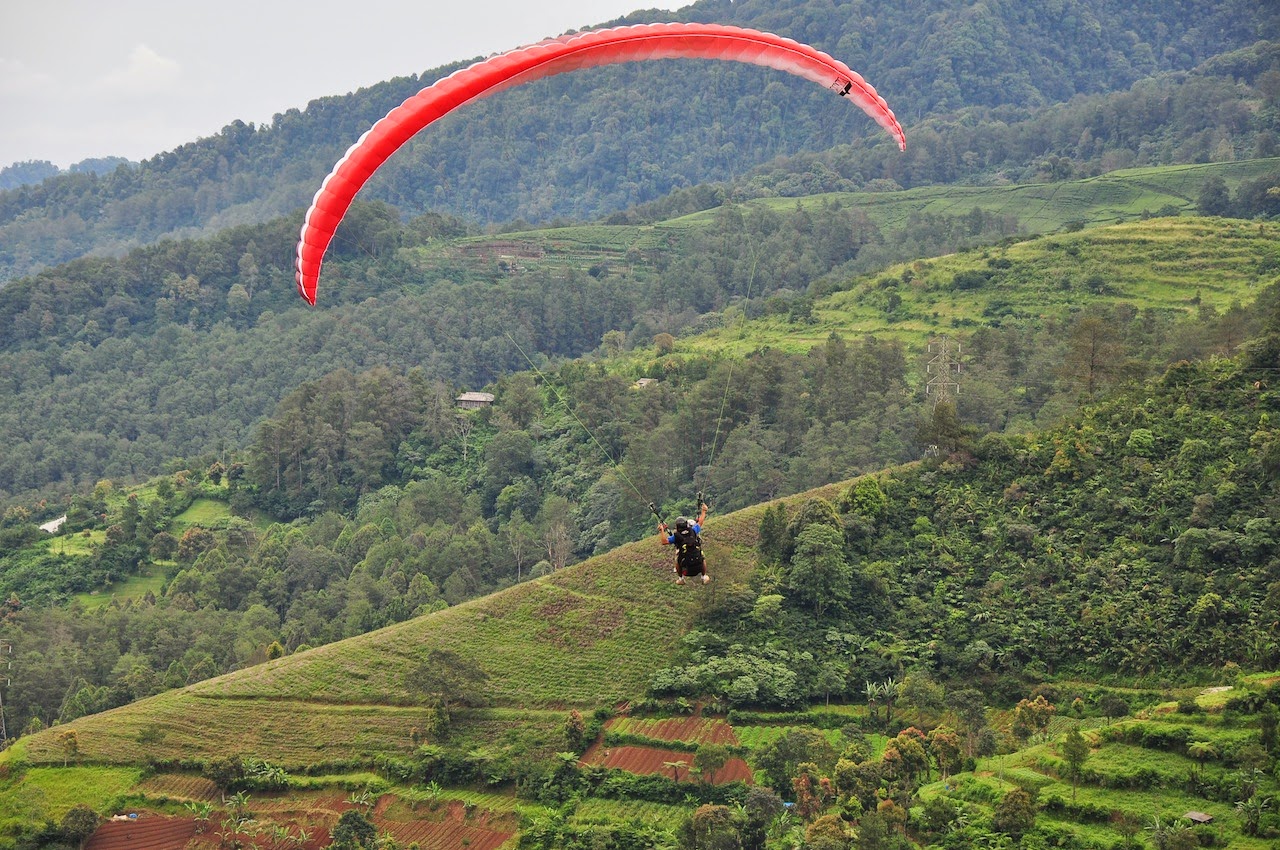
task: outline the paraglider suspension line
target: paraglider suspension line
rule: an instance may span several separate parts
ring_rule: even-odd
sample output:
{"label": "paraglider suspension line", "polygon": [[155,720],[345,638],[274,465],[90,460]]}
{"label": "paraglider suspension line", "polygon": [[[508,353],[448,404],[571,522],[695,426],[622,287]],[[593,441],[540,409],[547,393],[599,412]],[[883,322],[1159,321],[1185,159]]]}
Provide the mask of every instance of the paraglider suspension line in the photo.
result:
{"label": "paraglider suspension line", "polygon": [[[710,450],[706,475],[708,479],[714,466],[716,452],[727,405],[727,400],[732,384],[735,362],[735,358],[730,358],[728,376],[726,380],[716,424],[716,428]],[[739,329],[745,325],[746,315],[746,305],[749,300],[758,264],[758,257],[753,243],[748,238],[746,242],[751,254],[752,260],[748,283],[742,307],[742,312]],[[745,233],[745,218],[744,220],[744,237]]]}
{"label": "paraglider suspension line", "polygon": [[[588,426],[580,419],[572,408],[565,400],[555,386],[531,359],[509,331],[504,331],[506,336],[518,350],[534,372],[552,392],[577,423],[592,440],[616,471],[643,502],[645,497],[632,481],[621,466],[612,456]],[[650,509],[657,513],[652,502],[649,502]]]}

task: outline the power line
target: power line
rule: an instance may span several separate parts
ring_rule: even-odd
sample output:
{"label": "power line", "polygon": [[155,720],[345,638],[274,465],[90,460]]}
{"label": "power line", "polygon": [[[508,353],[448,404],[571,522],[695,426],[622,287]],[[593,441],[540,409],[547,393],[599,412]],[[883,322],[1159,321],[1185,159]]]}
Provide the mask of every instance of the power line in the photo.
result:
{"label": "power line", "polygon": [[8,739],[4,715],[3,692],[4,688],[11,686],[11,674],[13,663],[12,659],[13,647],[11,642],[5,641],[0,641],[0,655],[4,655],[5,668],[2,674],[3,680],[0,684],[0,749],[7,747]]}

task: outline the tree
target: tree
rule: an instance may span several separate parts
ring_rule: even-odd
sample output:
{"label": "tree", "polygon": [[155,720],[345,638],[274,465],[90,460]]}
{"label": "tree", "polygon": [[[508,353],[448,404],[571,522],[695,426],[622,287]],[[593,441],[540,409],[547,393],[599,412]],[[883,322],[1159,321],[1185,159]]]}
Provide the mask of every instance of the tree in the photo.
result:
{"label": "tree", "polygon": [[811,603],[815,617],[820,617],[831,603],[839,603],[848,598],[848,591],[853,575],[853,570],[843,551],[844,541],[842,531],[825,524],[814,524],[805,528],[796,539],[789,575],[789,586],[797,600]]}
{"label": "tree", "polygon": [[1087,312],[1076,319],[1070,329],[1067,349],[1062,370],[1063,374],[1077,385],[1086,399],[1094,398],[1099,390],[1116,376],[1124,362],[1125,352],[1122,338],[1113,323],[1105,317],[1094,312]]}
{"label": "tree", "polygon": [[1231,206],[1229,191],[1224,179],[1220,176],[1215,175],[1206,179],[1201,188],[1197,201],[1197,210],[1201,215],[1210,216],[1224,216],[1229,214]]}
{"label": "tree", "polygon": [[899,805],[890,798],[879,802],[876,808],[876,812],[885,822],[888,827],[905,837],[908,813],[906,808]]}
{"label": "tree", "polygon": [[1075,726],[1065,736],[1061,746],[1061,754],[1067,765],[1067,772],[1072,781],[1073,801],[1075,801],[1078,782],[1085,762],[1089,756],[1090,750],[1088,742]]}
{"label": "tree", "polygon": [[211,531],[197,526],[192,526],[185,531],[177,547],[176,554],[178,559],[186,563],[193,563],[199,555],[217,546],[217,540]]}
{"label": "tree", "polygon": [[427,658],[411,671],[406,678],[406,687],[425,697],[426,713],[422,725],[424,734],[430,740],[435,741],[448,736],[451,720],[451,707],[455,705],[482,706],[487,699],[484,687],[488,678],[479,666],[451,651],[435,649],[429,652]]}
{"label": "tree", "polygon": [[900,780],[904,789],[910,791],[914,789],[917,777],[928,769],[928,758],[917,731],[913,727],[910,731],[918,734],[911,734],[905,730],[887,743],[882,759],[888,774]]}
{"label": "tree", "polygon": [[892,722],[892,714],[895,703],[901,692],[901,682],[891,677],[879,684],[879,695],[885,707],[884,728],[888,731]]}
{"label": "tree", "polygon": [[572,553],[572,540],[567,522],[560,519],[555,519],[544,530],[542,540],[548,561],[553,571],[558,571],[566,566]]}
{"label": "tree", "polygon": [[723,805],[704,804],[698,807],[686,823],[685,828],[686,834],[682,836],[682,846],[699,850],[736,850],[741,847],[740,820],[731,809]]}
{"label": "tree", "polygon": [[761,521],[757,547],[764,562],[771,564],[781,563],[790,547],[790,541],[787,529],[786,508],[779,502],[767,507]]}
{"label": "tree", "polygon": [[714,774],[725,765],[731,756],[729,749],[723,744],[708,743],[701,743],[695,752],[694,759],[694,765],[700,772],[704,782],[710,783],[714,782]]}
{"label": "tree", "polygon": [[848,665],[842,661],[834,659],[829,659],[820,664],[815,675],[814,687],[823,694],[825,704],[830,706],[830,696],[833,691],[839,693],[843,692],[847,684]]}
{"label": "tree", "polygon": [[79,745],[77,733],[74,729],[68,729],[56,733],[56,739],[64,755],[64,767],[67,765],[68,761],[76,758],[79,754]]}
{"label": "tree", "polygon": [[1266,703],[1259,712],[1260,735],[1259,739],[1262,746],[1266,752],[1271,753],[1275,750],[1277,739],[1277,727],[1280,722],[1280,712],[1274,703]]}
{"label": "tree", "polygon": [[1099,709],[1110,724],[1116,718],[1128,715],[1130,711],[1130,707],[1127,701],[1115,694],[1105,694],[1099,701]]}
{"label": "tree", "polygon": [[895,850],[902,845],[891,832],[892,825],[889,819],[877,811],[873,810],[860,819],[858,827],[858,838],[855,846],[860,850]]}
{"label": "tree", "polygon": [[1177,819],[1170,823],[1163,822],[1156,815],[1148,829],[1152,834],[1152,838],[1157,850],[1193,850],[1200,845],[1196,835],[1187,821],[1182,819]]}
{"label": "tree", "polygon": [[797,765],[796,772],[791,784],[795,798],[795,811],[804,821],[812,821],[826,806],[836,794],[829,777],[822,776],[816,764],[806,762]]}
{"label": "tree", "polygon": [[1009,835],[1016,841],[1034,826],[1036,811],[1035,801],[1027,791],[1021,788],[1013,788],[997,803],[993,815],[992,825],[998,831]]}
{"label": "tree", "polygon": [[1136,837],[1141,828],[1140,820],[1134,814],[1123,812],[1113,812],[1110,823],[1112,827],[1121,837],[1120,847],[1124,850],[1134,850],[1142,845]]}
{"label": "tree", "polygon": [[1048,702],[1043,695],[1039,693],[1034,700],[1024,699],[1019,702],[1015,708],[1012,730],[1014,735],[1023,740],[1027,739],[1036,734],[1043,733],[1056,711],[1056,707]]}
{"label": "tree", "polygon": [[1253,794],[1248,799],[1237,801],[1234,806],[1242,821],[1242,831],[1247,835],[1254,836],[1258,835],[1262,816],[1270,806],[1270,799],[1258,794]]}
{"label": "tree", "polygon": [[678,782],[679,780],[679,771],[688,767],[688,762],[684,760],[675,760],[671,761],[664,761],[663,766],[670,769],[672,772],[672,780]]}
{"label": "tree", "polygon": [[850,838],[849,828],[839,816],[832,814],[828,814],[817,818],[808,826],[805,832],[806,847],[816,850],[843,850],[849,846]]}
{"label": "tree", "polygon": [[212,760],[207,764],[202,772],[203,776],[211,781],[223,792],[229,791],[233,784],[245,776],[243,761],[237,756],[223,756]]}
{"label": "tree", "polygon": [[377,830],[371,820],[362,812],[357,809],[351,809],[343,812],[333,830],[330,847],[336,850],[374,850],[377,844]]}
{"label": "tree", "polygon": [[177,540],[168,531],[162,531],[157,533],[152,537],[149,548],[149,555],[154,560],[167,560],[173,557],[179,545]]}
{"label": "tree", "polygon": [[876,804],[877,793],[884,779],[883,762],[869,761],[857,762],[847,759],[841,759],[835,764],[834,777],[842,802],[856,801],[857,805],[864,811],[873,811]]}
{"label": "tree", "polygon": [[764,850],[766,844],[769,827],[787,810],[781,798],[771,790],[757,786],[753,786],[748,789],[743,805],[744,813],[744,823],[741,830],[743,841],[743,850]]}
{"label": "tree", "polygon": [[75,805],[67,811],[60,823],[60,828],[69,840],[81,848],[87,839],[96,831],[100,821],[99,815],[85,805]]}
{"label": "tree", "polygon": [[930,731],[927,738],[928,744],[928,751],[939,768],[941,778],[945,781],[952,771],[960,767],[962,751],[958,734],[948,726],[942,725]]}
{"label": "tree", "polygon": [[934,711],[943,708],[945,694],[945,689],[932,678],[926,671],[913,671],[903,678],[900,688],[900,697],[905,704],[926,711]]}
{"label": "tree", "polygon": [[1205,763],[1208,759],[1215,758],[1219,755],[1217,748],[1211,741],[1206,741],[1196,740],[1189,743],[1187,749],[1188,756],[1196,760],[1199,770],[1203,771]]}
{"label": "tree", "polygon": [[925,447],[935,445],[943,456],[948,456],[970,449],[973,444],[975,432],[973,427],[964,425],[960,418],[954,401],[948,400],[936,403],[926,418],[920,422],[916,435],[917,442]]}
{"label": "tree", "polygon": [[519,510],[514,510],[504,529],[503,535],[516,567],[516,581],[520,582],[523,577],[523,569],[529,561],[537,542],[535,529],[525,518],[523,513]]}
{"label": "tree", "polygon": [[502,385],[496,406],[508,416],[517,427],[523,429],[528,427],[540,412],[542,403],[541,395],[531,374],[526,371],[511,376]]}
{"label": "tree", "polygon": [[924,801],[920,822],[926,831],[934,835],[940,836],[949,832],[960,817],[960,808],[952,798],[940,794]]}
{"label": "tree", "polygon": [[582,714],[574,708],[570,713],[565,723],[564,732],[566,743],[569,749],[575,752],[581,752],[586,739],[586,726]]}

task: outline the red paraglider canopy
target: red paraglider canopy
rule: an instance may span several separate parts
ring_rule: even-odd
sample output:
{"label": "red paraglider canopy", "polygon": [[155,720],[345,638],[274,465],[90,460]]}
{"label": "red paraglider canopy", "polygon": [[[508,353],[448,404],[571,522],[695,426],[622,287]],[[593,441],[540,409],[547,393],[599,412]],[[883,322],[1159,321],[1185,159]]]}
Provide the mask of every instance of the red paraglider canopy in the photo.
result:
{"label": "red paraglider canopy", "polygon": [[574,34],[499,54],[451,74],[413,95],[373,125],[343,156],[317,191],[300,232],[295,275],[299,293],[314,306],[322,260],[336,229],[360,188],[390,155],[426,126],[462,105],[501,90],[552,75],[605,64],[671,58],[702,58],[755,64],[794,74],[826,87],[856,104],[896,139],[901,149],[905,149],[905,135],[888,105],[864,79],[845,64],[812,47],[784,37],[727,25],[667,23],[627,26]]}

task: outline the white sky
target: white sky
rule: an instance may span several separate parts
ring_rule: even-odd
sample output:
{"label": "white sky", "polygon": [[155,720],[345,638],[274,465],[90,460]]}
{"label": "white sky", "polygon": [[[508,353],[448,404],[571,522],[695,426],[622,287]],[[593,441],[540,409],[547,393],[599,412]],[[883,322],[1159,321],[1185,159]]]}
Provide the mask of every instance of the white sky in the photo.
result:
{"label": "white sky", "polygon": [[[0,0],[0,167],[26,160],[48,160],[63,168],[87,158],[121,156],[137,161],[216,133],[235,119],[265,125],[274,115],[324,96],[345,94],[378,82],[510,49],[576,29],[592,28],[638,9],[673,10],[689,3],[665,0],[244,0],[192,3],[187,0]],[[670,19],[656,10],[646,21]]]}

